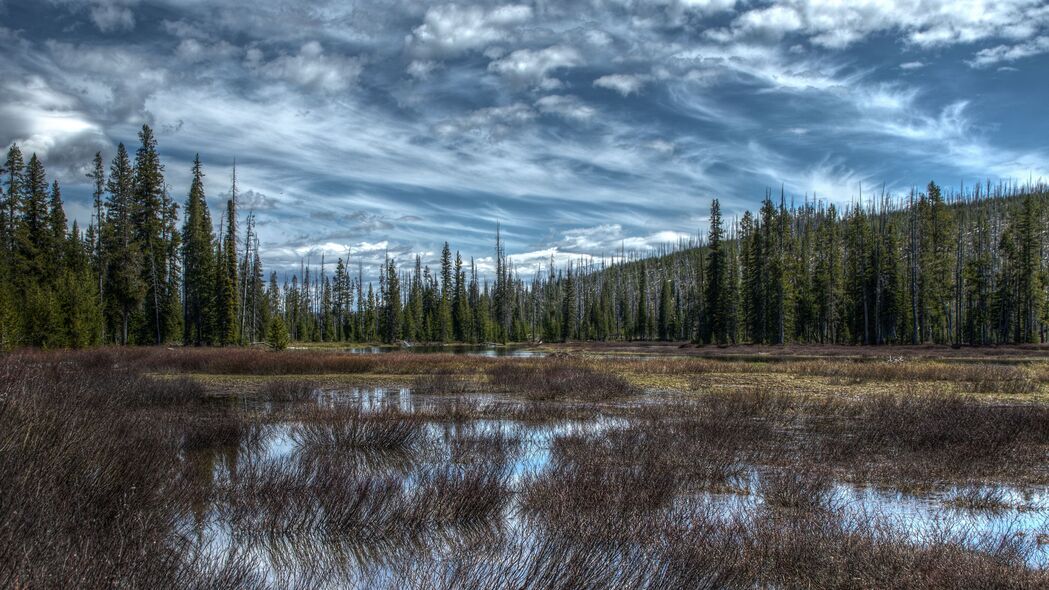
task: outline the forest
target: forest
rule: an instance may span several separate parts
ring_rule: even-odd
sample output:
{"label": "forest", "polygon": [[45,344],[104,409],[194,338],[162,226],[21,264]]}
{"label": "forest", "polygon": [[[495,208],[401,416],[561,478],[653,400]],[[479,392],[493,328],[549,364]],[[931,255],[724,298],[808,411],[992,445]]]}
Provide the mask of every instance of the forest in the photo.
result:
{"label": "forest", "polygon": [[48,180],[43,161],[12,146],[4,159],[0,224],[0,348],[53,348],[116,344],[248,345],[262,341],[281,349],[291,341],[411,343],[664,340],[714,344],[914,344],[975,345],[1043,343],[1049,338],[1049,246],[1046,228],[1049,190],[1044,184],[980,184],[948,193],[934,182],[904,195],[880,194],[843,207],[807,199],[801,204],[767,190],[757,210],[726,221],[716,197],[710,202],[708,231],[690,243],[668,244],[654,255],[623,251],[603,259],[583,258],[560,268],[552,263],[532,276],[521,276],[495,228],[494,274],[488,275],[445,243],[438,268],[431,268],[420,259],[387,259],[377,285],[365,278],[361,261],[338,258],[333,271],[304,261],[299,272],[265,275],[253,212],[239,218],[235,169],[229,198],[216,220],[206,201],[200,157],[193,162],[191,184],[183,205],[169,193],[155,135],[144,125],[133,157],[121,143],[107,168],[103,153],[96,154],[89,175],[94,186],[91,221],[86,229],[67,222],[59,182]]}

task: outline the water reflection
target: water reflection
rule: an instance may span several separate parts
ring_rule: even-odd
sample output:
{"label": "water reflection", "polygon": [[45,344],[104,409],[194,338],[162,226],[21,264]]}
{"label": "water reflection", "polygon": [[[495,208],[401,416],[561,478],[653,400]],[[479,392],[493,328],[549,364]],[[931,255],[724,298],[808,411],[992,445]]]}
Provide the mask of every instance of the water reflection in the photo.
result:
{"label": "water reflection", "polygon": [[373,345],[367,346],[363,345],[353,346],[340,349],[351,354],[378,354],[398,352],[426,353],[436,353],[477,356],[496,357],[539,358],[549,354],[543,351],[532,350],[526,347],[518,346],[486,345],[452,344],[448,345],[414,344],[409,346],[377,346]]}
{"label": "water reflection", "polygon": [[[413,555],[454,555],[461,547],[515,547],[531,560],[557,533],[526,513],[521,502],[525,487],[551,471],[558,439],[584,435],[588,439],[632,425],[629,419],[598,414],[594,418],[537,422],[489,418],[441,419],[438,412],[429,412],[433,400],[420,399],[407,388],[372,387],[316,391],[313,399],[275,422],[239,429],[234,443],[187,453],[186,477],[206,493],[193,495],[187,535],[217,560],[235,551],[246,555],[272,585],[318,585],[333,580],[366,587],[387,579]],[[916,545],[936,540],[967,542],[1020,538],[1033,548],[1028,559],[1033,566],[1049,563],[1049,547],[1035,543],[1037,535],[1049,530],[1049,494],[1046,490],[997,487],[994,494],[970,494],[966,487],[949,487],[918,495],[889,489],[830,482],[826,507],[853,523],[877,523],[905,533]],[[769,469],[745,464],[729,489],[715,490],[681,487],[666,513],[716,519],[752,519],[769,509],[761,487]],[[325,413],[347,408],[378,421],[361,423],[360,428],[408,423],[419,432],[408,444],[387,448],[364,436],[365,444],[334,444],[326,448],[304,443],[304,428],[325,428]],[[969,510],[956,499],[969,496],[998,498],[995,510]],[[490,397],[476,395],[477,405],[492,403]]]}

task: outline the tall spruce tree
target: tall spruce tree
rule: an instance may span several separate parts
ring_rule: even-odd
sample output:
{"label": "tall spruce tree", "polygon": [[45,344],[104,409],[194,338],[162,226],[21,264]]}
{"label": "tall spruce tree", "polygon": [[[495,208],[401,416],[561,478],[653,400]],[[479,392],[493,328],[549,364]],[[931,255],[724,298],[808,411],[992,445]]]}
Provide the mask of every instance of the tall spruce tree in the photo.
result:
{"label": "tall spruce tree", "polygon": [[189,346],[216,343],[215,324],[215,293],[213,288],[215,240],[203,183],[204,174],[198,153],[192,167],[192,179],[185,209],[185,219],[182,232],[182,249],[184,288],[183,300],[184,304],[183,342]]}
{"label": "tall spruce tree", "polygon": [[139,133],[140,145],[136,153],[133,177],[133,195],[130,212],[133,230],[133,239],[143,257],[140,279],[145,288],[141,323],[138,330],[140,341],[161,344],[169,336],[166,332],[169,323],[167,303],[168,299],[168,244],[164,237],[165,199],[164,171],[157,149],[157,143],[151,128],[144,124]]}
{"label": "tall spruce tree", "polygon": [[730,307],[727,292],[727,267],[726,254],[722,243],[724,230],[718,199],[712,199],[710,213],[710,223],[707,242],[707,266],[705,270],[706,291],[704,295],[707,316],[704,322],[703,340],[708,343],[724,344],[729,340],[728,331]]}
{"label": "tall spruce tree", "polygon": [[[239,331],[237,323],[238,298],[237,289],[237,258],[236,247],[237,243],[236,220],[236,186],[234,177],[234,184],[231,198],[227,200],[225,216],[226,226],[221,245],[221,254],[222,262],[219,266],[218,288],[216,293],[217,309],[219,320],[220,340],[223,345],[230,345],[237,344]],[[309,290],[308,277],[303,284],[303,290]]]}

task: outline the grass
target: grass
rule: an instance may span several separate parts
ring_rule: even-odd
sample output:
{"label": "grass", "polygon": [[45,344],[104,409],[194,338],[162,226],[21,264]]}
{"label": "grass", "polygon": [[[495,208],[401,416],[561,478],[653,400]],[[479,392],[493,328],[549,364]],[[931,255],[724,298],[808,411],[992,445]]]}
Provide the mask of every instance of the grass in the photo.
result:
{"label": "grass", "polygon": [[[1047,373],[1043,364],[1014,365],[987,359],[961,364],[948,359],[912,361],[790,358],[761,363],[721,358],[591,358],[501,359],[394,353],[365,357],[328,351],[105,349],[80,352],[27,352],[0,357],[0,587],[167,587],[266,588],[271,587],[500,588],[510,580],[519,588],[766,588],[778,587],[1033,588],[1049,585],[1038,543],[1045,530],[992,532],[978,527],[943,528],[861,509],[838,500],[842,482],[914,492],[937,490],[938,517],[1014,511],[1001,485],[1049,486],[1049,405],[1039,396]],[[329,390],[332,374],[348,380],[381,375],[416,387],[410,404],[362,406]],[[670,384],[656,392],[640,384]]]}
{"label": "grass", "polygon": [[497,391],[520,395],[531,401],[545,401],[567,399],[574,399],[594,401],[625,397],[639,394],[640,390],[621,377],[593,367],[566,361],[550,359],[540,363],[532,362],[502,362],[491,367],[488,373],[489,385]]}
{"label": "grass", "polygon": [[314,407],[298,416],[300,422],[292,430],[292,438],[301,451],[313,454],[336,453],[357,449],[380,451],[407,451],[420,440],[422,434],[421,423],[415,418],[391,406],[375,412],[367,412],[354,405],[335,405],[327,407]]}

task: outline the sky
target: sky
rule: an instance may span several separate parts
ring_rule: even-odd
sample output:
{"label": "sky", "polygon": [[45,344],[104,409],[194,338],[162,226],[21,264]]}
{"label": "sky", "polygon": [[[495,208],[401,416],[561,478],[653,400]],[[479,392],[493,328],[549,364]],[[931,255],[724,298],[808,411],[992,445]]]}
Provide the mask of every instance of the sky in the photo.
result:
{"label": "sky", "polygon": [[518,269],[527,274],[545,264],[613,255],[622,248],[644,254],[704,233],[711,199],[717,196],[728,219],[757,208],[767,190],[843,204],[884,189],[901,193],[934,180],[951,188],[981,182],[1049,179],[1049,2],[1034,0],[781,0],[621,0],[427,3],[408,0],[326,1],[220,0],[0,0],[0,143],[38,154],[62,187],[70,217],[90,222],[87,170],[96,150],[109,161],[121,141],[133,151],[143,123],[155,129],[172,197],[184,203],[195,153],[203,160],[208,198],[217,222],[236,165],[241,211],[255,211],[264,265],[279,271],[347,256],[371,273],[387,254],[406,264],[417,254],[433,265],[445,240],[487,270],[492,261],[496,223]]}

